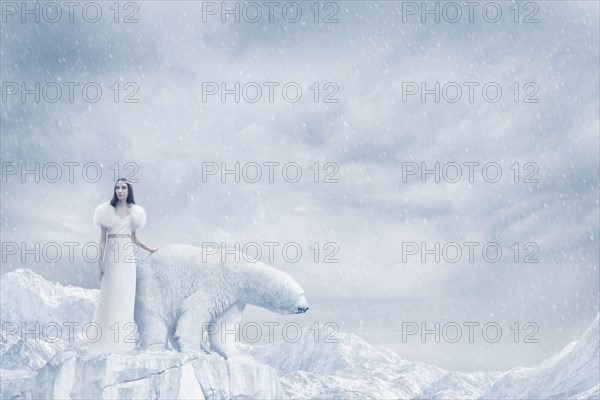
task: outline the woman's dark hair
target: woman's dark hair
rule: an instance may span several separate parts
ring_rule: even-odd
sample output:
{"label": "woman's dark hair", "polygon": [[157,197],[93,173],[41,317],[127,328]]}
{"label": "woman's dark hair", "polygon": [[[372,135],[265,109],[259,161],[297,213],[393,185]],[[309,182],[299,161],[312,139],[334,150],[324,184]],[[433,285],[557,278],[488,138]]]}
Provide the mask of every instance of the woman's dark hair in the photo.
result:
{"label": "woman's dark hair", "polygon": [[128,182],[126,178],[119,178],[115,184],[115,186],[113,189],[113,195],[112,199],[110,203],[115,208],[118,202],[118,199],[116,195],[116,184],[121,181],[122,181],[126,184],[128,189],[128,193],[126,201],[129,204],[135,204],[134,198],[134,194],[132,185]]}

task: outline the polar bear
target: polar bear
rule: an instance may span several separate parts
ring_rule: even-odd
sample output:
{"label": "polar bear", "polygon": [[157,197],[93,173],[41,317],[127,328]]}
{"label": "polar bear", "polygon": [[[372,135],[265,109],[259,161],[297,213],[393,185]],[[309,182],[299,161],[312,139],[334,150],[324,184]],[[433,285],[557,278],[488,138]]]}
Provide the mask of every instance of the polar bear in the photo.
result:
{"label": "polar bear", "polygon": [[[302,287],[287,274],[257,261],[253,262],[245,261],[241,256],[236,260],[236,256],[228,251],[222,261],[221,253],[203,254],[203,248],[181,244],[172,244],[161,248],[138,263],[137,272],[135,311],[135,320],[138,326],[141,349],[166,349],[170,340],[176,350],[211,353],[206,345],[210,342],[210,348],[225,357],[239,353],[233,340],[223,341],[219,339],[223,324],[229,329],[239,323],[246,304],[258,306],[282,314],[298,314],[308,311],[308,305]],[[213,333],[216,329],[219,334],[209,335],[209,340],[204,339],[208,333]]]}

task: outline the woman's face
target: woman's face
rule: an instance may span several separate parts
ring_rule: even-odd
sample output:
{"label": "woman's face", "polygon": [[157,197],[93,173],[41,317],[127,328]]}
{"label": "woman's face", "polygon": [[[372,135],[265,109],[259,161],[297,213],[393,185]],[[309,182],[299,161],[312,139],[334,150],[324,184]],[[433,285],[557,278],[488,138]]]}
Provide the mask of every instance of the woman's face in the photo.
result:
{"label": "woman's face", "polygon": [[119,201],[120,200],[126,200],[128,195],[128,188],[126,183],[121,181],[115,185],[115,193]]}

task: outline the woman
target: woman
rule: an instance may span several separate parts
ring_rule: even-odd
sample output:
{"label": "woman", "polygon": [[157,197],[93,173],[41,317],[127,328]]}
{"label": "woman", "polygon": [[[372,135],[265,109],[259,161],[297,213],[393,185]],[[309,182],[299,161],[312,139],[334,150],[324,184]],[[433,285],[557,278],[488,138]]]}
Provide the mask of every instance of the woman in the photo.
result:
{"label": "woman", "polygon": [[135,204],[132,184],[124,178],[119,178],[115,184],[112,201],[100,204],[96,209],[93,218],[95,225],[101,227],[99,268],[100,282],[100,293],[94,315],[95,326],[98,330],[98,337],[89,336],[89,351],[95,353],[104,353],[130,351],[136,348],[134,313],[136,282],[136,262],[135,255],[136,245],[152,253],[159,249],[152,249],[139,240],[135,231],[145,226],[146,214],[142,207]]}

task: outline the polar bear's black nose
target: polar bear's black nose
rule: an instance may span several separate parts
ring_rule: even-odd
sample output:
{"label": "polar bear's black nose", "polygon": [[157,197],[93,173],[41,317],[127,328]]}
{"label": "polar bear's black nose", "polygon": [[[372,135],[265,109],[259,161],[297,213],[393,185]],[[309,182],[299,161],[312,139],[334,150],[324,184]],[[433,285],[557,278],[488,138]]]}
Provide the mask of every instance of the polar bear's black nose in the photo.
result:
{"label": "polar bear's black nose", "polygon": [[305,313],[308,309],[310,307],[298,307],[298,313]]}

